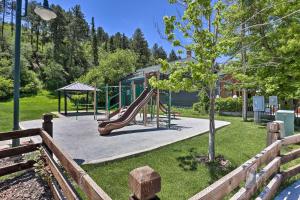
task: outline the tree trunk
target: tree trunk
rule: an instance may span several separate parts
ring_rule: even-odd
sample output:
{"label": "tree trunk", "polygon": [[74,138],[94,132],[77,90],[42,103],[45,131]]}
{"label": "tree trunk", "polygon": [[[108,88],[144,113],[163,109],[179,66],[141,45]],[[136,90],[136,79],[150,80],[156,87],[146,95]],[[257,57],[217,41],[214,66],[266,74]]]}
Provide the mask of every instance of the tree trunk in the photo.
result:
{"label": "tree trunk", "polygon": [[247,117],[248,105],[248,93],[246,88],[243,88],[243,104],[242,113],[243,121],[247,121]]}
{"label": "tree trunk", "polygon": [[40,51],[39,50],[39,38],[40,32],[39,31],[39,27],[37,27],[36,34],[36,52]]}
{"label": "tree trunk", "polygon": [[3,10],[2,21],[1,36],[1,37],[4,42],[4,26],[5,22],[6,8],[6,0],[3,0]]}
{"label": "tree trunk", "polygon": [[10,23],[11,27],[11,36],[13,36],[14,32],[14,1],[12,0],[11,5],[11,14],[10,12],[11,16],[11,25]]}
{"label": "tree trunk", "polygon": [[215,88],[211,88],[213,89],[210,89],[209,100],[210,98],[209,115],[209,161],[214,161],[215,159]]}
{"label": "tree trunk", "polygon": [[[242,25],[241,37],[242,41],[242,46],[241,55],[242,63],[243,73],[246,74],[246,64],[247,60],[246,55],[246,50],[244,44],[244,38],[246,33],[245,32],[245,28],[246,26],[244,22]],[[243,93],[243,100],[242,111],[242,115],[243,121],[247,121],[247,117],[248,103],[248,96],[247,89],[245,88],[242,89]]]}

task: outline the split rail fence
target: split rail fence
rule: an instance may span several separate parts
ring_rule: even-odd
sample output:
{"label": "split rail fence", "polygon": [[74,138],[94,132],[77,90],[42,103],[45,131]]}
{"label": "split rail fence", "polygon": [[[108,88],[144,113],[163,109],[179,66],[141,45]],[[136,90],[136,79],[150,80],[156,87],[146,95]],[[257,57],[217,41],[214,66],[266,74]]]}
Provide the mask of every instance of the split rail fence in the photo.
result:
{"label": "split rail fence", "polygon": [[[52,116],[48,115],[44,115],[43,129],[32,129],[17,131],[2,133],[0,133],[0,141],[16,139],[27,137],[40,136],[43,142],[35,144],[28,144],[6,149],[0,150],[0,159],[24,154],[36,151],[42,151],[44,157],[53,177],[48,183],[55,200],[66,199],[70,200],[81,199],[71,183],[72,180],[77,183],[78,187],[84,192],[89,199],[94,200],[112,200],[93,180],[74,160],[55,143],[52,137]],[[34,159],[22,162],[16,163],[12,165],[0,168],[0,176],[2,176],[29,169],[33,168],[36,162]]]}
{"label": "split rail fence", "polygon": [[[231,200],[242,200],[256,198],[256,200],[268,200],[273,198],[282,183],[283,183],[288,179],[300,173],[300,164],[296,165],[285,170],[281,170],[281,166],[300,157],[300,148],[285,154],[281,155],[281,151],[284,146],[286,146],[300,143],[300,134],[282,138],[280,138],[280,128],[284,125],[273,122],[269,122],[267,127],[268,127],[267,147],[254,157],[247,161],[239,167],[192,197],[188,200],[217,200],[231,197]],[[255,195],[262,189],[261,193],[257,196]]]}

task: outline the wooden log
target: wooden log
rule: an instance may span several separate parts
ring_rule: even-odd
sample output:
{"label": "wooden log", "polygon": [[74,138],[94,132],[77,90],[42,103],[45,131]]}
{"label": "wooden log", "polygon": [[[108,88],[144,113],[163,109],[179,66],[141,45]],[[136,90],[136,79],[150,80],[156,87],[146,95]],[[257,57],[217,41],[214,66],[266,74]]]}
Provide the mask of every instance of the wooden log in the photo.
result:
{"label": "wooden log", "polygon": [[30,160],[26,162],[23,162],[19,163],[4,167],[0,168],[0,176],[2,176],[14,173],[20,171],[21,171],[32,168],[36,162],[34,160]]}
{"label": "wooden log", "polygon": [[279,128],[279,124],[274,122],[269,122],[267,125],[267,146],[268,146],[273,143],[278,139],[280,138]]}
{"label": "wooden log", "polygon": [[280,154],[281,145],[281,141],[279,140],[277,140],[277,141],[273,143],[269,146],[264,149],[261,153],[257,154],[254,158],[258,159],[256,161],[256,163],[258,168],[263,165],[269,163],[271,161]]}
{"label": "wooden log", "polygon": [[282,145],[287,145],[300,143],[300,134],[296,134],[298,135],[294,135],[286,137],[282,139]]}
{"label": "wooden log", "polygon": [[294,150],[284,155],[282,155],[281,163],[284,164],[300,157],[300,149],[295,149],[297,150]]}
{"label": "wooden log", "polygon": [[53,196],[53,199],[56,200],[65,200],[65,198],[64,197],[60,191],[58,184],[56,182],[52,181],[49,180],[48,183],[48,185]]}
{"label": "wooden log", "polygon": [[74,189],[70,183],[68,182],[66,178],[57,166],[55,162],[49,152],[48,153],[46,149],[44,149],[45,157],[47,165],[49,166],[52,173],[54,177],[58,183],[63,192],[65,197],[69,200],[78,200],[79,198],[76,193]]}
{"label": "wooden log", "polygon": [[0,159],[13,156],[20,155],[26,153],[32,152],[36,150],[40,147],[41,144],[39,142],[38,144],[34,144],[24,145],[16,147],[0,150]]}
{"label": "wooden log", "polygon": [[195,195],[188,200],[209,200],[213,199],[216,200],[223,199],[223,198],[237,187],[239,186],[241,182],[245,180],[246,174],[246,167],[241,166],[236,169],[223,177],[211,185]]}
{"label": "wooden log", "polygon": [[281,174],[277,174],[274,177],[268,184],[256,199],[257,200],[269,200],[273,199],[274,196],[277,192],[280,186],[283,179]]}
{"label": "wooden log", "polygon": [[251,186],[253,187],[247,188],[242,188],[230,199],[233,200],[240,200],[249,199],[256,193],[257,189],[261,187],[262,185],[266,183],[269,178],[275,173],[277,173],[280,167],[280,162],[281,158],[280,157],[276,157],[275,159],[271,161],[268,165],[264,167],[258,175],[256,179],[256,183]]}
{"label": "wooden log", "polygon": [[287,179],[296,175],[299,173],[300,173],[300,164],[297,165],[292,167],[291,167],[286,170],[285,169],[282,173],[283,177],[283,181],[287,180]]}
{"label": "wooden log", "polygon": [[40,129],[36,128],[38,129],[31,129],[16,131],[0,133],[0,141],[3,141],[8,140],[21,138],[25,137],[29,137],[39,135]]}
{"label": "wooden log", "polygon": [[43,130],[41,130],[40,134],[43,140],[44,144],[46,144],[57,158],[65,169],[70,175],[78,185],[86,194],[89,199],[96,200],[112,200],[86,173],[71,157],[70,155],[65,152],[59,147],[55,144],[52,138]]}

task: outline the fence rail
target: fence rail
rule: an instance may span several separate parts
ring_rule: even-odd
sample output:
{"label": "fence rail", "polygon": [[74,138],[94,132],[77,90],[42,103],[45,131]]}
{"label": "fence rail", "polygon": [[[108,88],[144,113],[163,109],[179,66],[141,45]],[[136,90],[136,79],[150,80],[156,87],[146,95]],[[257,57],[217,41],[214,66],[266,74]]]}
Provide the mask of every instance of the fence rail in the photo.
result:
{"label": "fence rail", "polygon": [[[287,137],[280,139],[280,125],[271,121],[268,125],[268,139],[267,144],[271,144],[258,154],[227,175],[217,181],[192,197],[188,200],[217,200],[222,199],[231,195],[231,200],[251,199],[257,192],[260,189],[264,186],[263,190],[255,200],[268,200],[273,198],[281,184],[288,179],[300,173],[300,164],[283,171],[279,171],[281,166],[300,157],[300,148],[280,156],[280,152],[283,146],[285,146],[300,143],[300,134]],[[244,185],[234,194],[230,194],[243,184]]]}
{"label": "fence rail", "polygon": [[[4,133],[0,133],[0,141],[15,139],[34,136],[40,136],[42,140],[42,143],[24,145],[17,147],[0,150],[0,159],[8,157],[21,155],[27,153],[33,152],[41,149],[47,165],[52,173],[53,177],[48,183],[55,199],[80,199],[80,198],[70,181],[66,176],[64,172],[67,172],[67,176],[72,178],[89,199],[94,200],[112,200],[73,159],[56,144],[52,138],[52,118],[45,114],[44,118],[43,129],[31,129]],[[29,160],[27,161],[18,163],[0,168],[0,176],[6,175],[17,172],[33,168],[36,162],[35,160]],[[49,129],[46,133],[44,129]],[[59,162],[55,162],[56,158]]]}

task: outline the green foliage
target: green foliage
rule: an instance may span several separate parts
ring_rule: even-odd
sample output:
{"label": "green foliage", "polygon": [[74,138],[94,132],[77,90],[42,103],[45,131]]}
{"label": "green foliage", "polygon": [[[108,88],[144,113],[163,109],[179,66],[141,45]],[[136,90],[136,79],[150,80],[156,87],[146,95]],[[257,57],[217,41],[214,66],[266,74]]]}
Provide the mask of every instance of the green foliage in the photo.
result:
{"label": "green foliage", "polygon": [[135,66],[137,65],[137,61],[138,57],[135,53],[129,50],[125,50],[119,49],[114,52],[109,54],[105,53],[105,59],[100,59],[100,61],[99,66],[96,67],[91,69],[88,73],[81,77],[80,78],[79,80],[92,85],[97,85],[97,87],[104,85],[106,83],[113,85],[111,84],[116,84],[120,79],[129,74],[134,72],[135,70]]}
{"label": "green foliage", "polygon": [[158,45],[156,42],[152,48],[152,55],[155,60],[162,59],[167,59],[167,55],[165,51],[162,46],[158,46]]}
{"label": "green foliage", "polygon": [[206,93],[202,91],[203,92],[199,92],[199,102],[194,104],[193,105],[193,110],[203,114],[206,113],[208,113],[209,107],[209,99]]}
{"label": "green foliage", "polygon": [[99,63],[98,59],[98,43],[95,27],[94,17],[92,17],[92,21],[91,36],[92,43],[93,59],[93,63],[96,67]]}
{"label": "green foliage", "polygon": [[150,52],[148,48],[148,42],[145,40],[144,35],[141,29],[139,28],[137,29],[136,29],[132,38],[131,44],[131,48],[138,56],[138,62],[137,67],[139,68],[144,67],[149,63],[150,59]]}
{"label": "green foliage", "polygon": [[168,60],[169,62],[176,61],[179,59],[174,50],[172,49],[169,55]]}
{"label": "green foliage", "polygon": [[[233,75],[233,77],[240,81],[239,88],[250,88],[254,90],[259,90],[264,95],[276,95],[283,99],[296,99],[300,97],[299,84],[300,86],[300,64],[299,59],[300,53],[300,34],[299,13],[300,1],[283,1],[279,0],[267,1],[254,1],[248,5],[247,2],[236,0],[225,14],[227,17],[225,33],[226,40],[231,46],[229,54],[233,59],[226,63],[225,72]],[[247,55],[246,62],[243,67],[241,58],[242,46]],[[243,34],[241,30],[245,30],[247,34]]]}
{"label": "green foliage", "polygon": [[43,74],[45,82],[44,81],[45,87],[45,88],[51,91],[55,90],[66,85],[65,73],[66,73],[62,65],[59,64],[54,61],[50,61],[43,69]]}
{"label": "green foliage", "polygon": [[13,84],[12,80],[4,78],[5,77],[0,76],[0,100],[5,100],[11,97],[13,92]]}
{"label": "green foliage", "polygon": [[41,83],[37,76],[37,74],[30,70],[25,69],[25,70],[22,71],[21,76],[21,86],[20,93],[24,95],[35,95],[40,91],[41,87]]}
{"label": "green foliage", "polygon": [[242,111],[242,99],[240,98],[235,98],[230,97],[226,98],[217,98],[216,101],[216,110],[220,112],[238,112]]}

